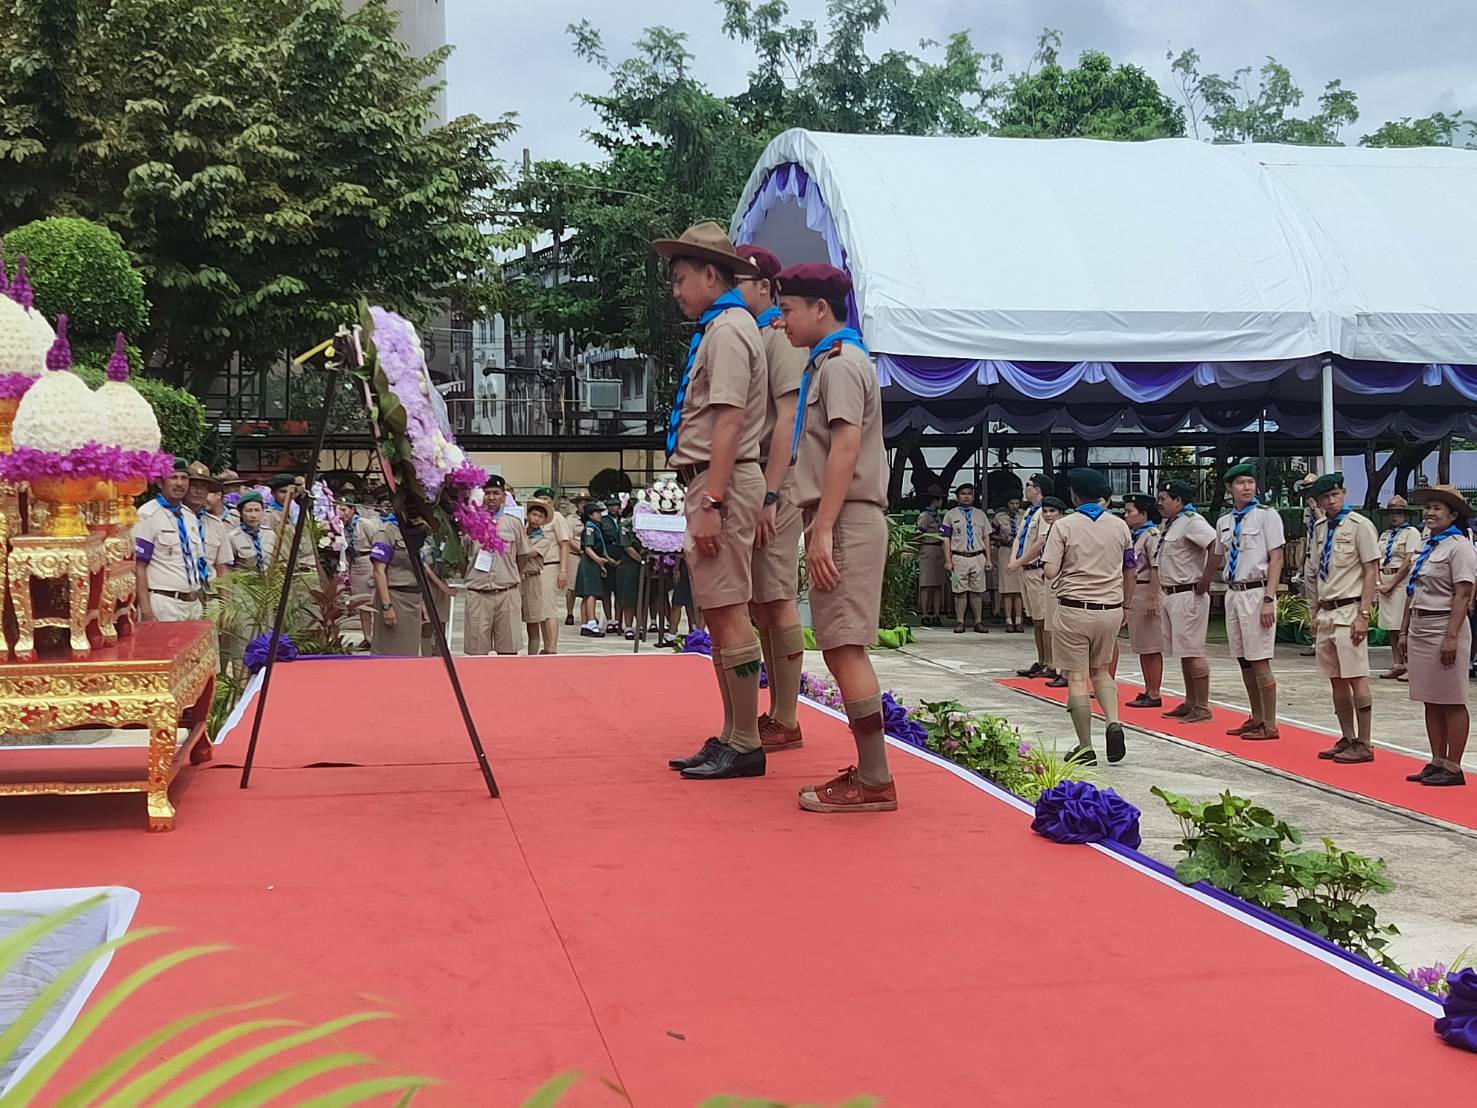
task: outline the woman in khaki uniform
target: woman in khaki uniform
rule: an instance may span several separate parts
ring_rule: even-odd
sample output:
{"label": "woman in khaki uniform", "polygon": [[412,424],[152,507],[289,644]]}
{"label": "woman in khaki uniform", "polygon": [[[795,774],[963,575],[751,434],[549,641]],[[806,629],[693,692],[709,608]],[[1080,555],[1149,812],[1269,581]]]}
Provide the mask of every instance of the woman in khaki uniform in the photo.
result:
{"label": "woman in khaki uniform", "polygon": [[1378,626],[1392,633],[1392,667],[1379,675],[1384,679],[1400,679],[1407,674],[1407,664],[1400,632],[1403,627],[1407,597],[1405,588],[1413,562],[1424,546],[1420,527],[1409,521],[1409,505],[1403,496],[1395,495],[1386,504],[1391,526],[1379,536],[1380,562],[1378,592]]}
{"label": "woman in khaki uniform", "polygon": [[948,575],[945,567],[944,540],[941,536],[943,492],[939,486],[933,485],[926,491],[927,505],[919,513],[916,526],[919,536],[918,552],[919,574],[919,605],[922,626],[941,626],[942,599],[948,584]]}
{"label": "woman in khaki uniform", "polygon": [[1409,699],[1423,703],[1432,762],[1406,779],[1427,786],[1464,786],[1462,762],[1470,727],[1466,662],[1471,652],[1471,631],[1467,617],[1477,576],[1477,554],[1467,532],[1472,510],[1455,487],[1440,485],[1416,493],[1425,503],[1424,523],[1430,535],[1416,559],[1405,588],[1408,597],[1401,633],[1409,660]]}
{"label": "woman in khaki uniform", "polygon": [[1124,516],[1131,533],[1136,571],[1134,592],[1127,614],[1130,648],[1139,658],[1144,681],[1144,690],[1124,706],[1135,708],[1162,708],[1162,692],[1164,637],[1160,609],[1162,596],[1157,588],[1152,587],[1152,576],[1157,564],[1161,536],[1159,528],[1159,509],[1154,497],[1146,495],[1132,495],[1124,497]]}
{"label": "woman in khaki uniform", "polygon": [[557,590],[550,588],[551,578],[557,578],[562,546],[551,524],[554,513],[551,501],[535,497],[526,504],[527,530],[531,553],[537,557],[529,559],[529,569],[522,577],[520,585],[522,616],[528,635],[528,654],[555,654],[555,641],[541,641],[544,631],[551,622],[557,626],[555,617]]}
{"label": "woman in khaki uniform", "polygon": [[372,641],[373,655],[414,657],[420,654],[421,636],[422,598],[415,570],[396,516],[390,513],[381,520],[369,555],[374,567],[377,606]]}
{"label": "woman in khaki uniform", "polygon": [[1020,570],[1010,568],[1010,560],[1015,551],[1024,522],[1024,512],[1021,508],[1019,499],[1012,497],[997,514],[992,532],[992,541],[997,548],[994,561],[998,568],[997,595],[1000,599],[1007,633],[1024,633],[1022,590],[1023,584]]}

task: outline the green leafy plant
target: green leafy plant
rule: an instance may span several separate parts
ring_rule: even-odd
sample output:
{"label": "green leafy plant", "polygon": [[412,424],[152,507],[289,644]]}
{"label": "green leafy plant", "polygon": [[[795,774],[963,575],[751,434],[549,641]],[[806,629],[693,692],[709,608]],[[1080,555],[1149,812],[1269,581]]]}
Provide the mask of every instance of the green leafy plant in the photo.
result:
{"label": "green leafy plant", "polygon": [[889,518],[887,555],[884,567],[879,623],[882,628],[894,628],[915,623],[919,568],[917,558],[912,555],[915,550],[916,526]]}
{"label": "green leafy plant", "polygon": [[[56,1075],[85,1048],[100,1025],[140,988],[175,968],[231,948],[219,945],[200,945],[164,955],[134,971],[108,993],[92,1001],[68,1029],[0,1099],[0,1108],[23,1108],[37,1102],[72,1108],[105,1103],[111,1108],[129,1108],[142,1104],[186,1108],[228,1104],[241,1108],[277,1103],[303,1086],[330,1076],[340,1082],[332,1088],[291,1102],[313,1108],[339,1108],[375,1102],[406,1108],[421,1089],[441,1084],[431,1077],[383,1073],[373,1056],[332,1046],[327,1041],[361,1024],[393,1018],[392,1012],[372,1009],[313,1024],[267,1013],[286,998],[268,997],[188,1014],[123,1050],[63,1091]],[[140,929],[86,951],[38,990],[14,1023],[0,1031],[0,1073],[12,1071],[21,1061],[21,1046],[68,997],[94,964],[115,951],[163,933],[161,928]],[[0,981],[46,938],[106,902],[97,895],[56,913],[36,917],[0,938]],[[523,1102],[522,1108],[558,1108],[582,1078],[577,1072],[551,1078]],[[715,1095],[697,1108],[787,1108],[780,1101]],[[858,1096],[836,1108],[879,1108],[881,1100]],[[613,1082],[604,1085],[627,1104],[630,1098]],[[818,1105],[797,1105],[792,1108],[822,1108]]]}
{"label": "green leafy plant", "polygon": [[69,317],[69,333],[79,348],[104,344],[110,350],[115,332],[122,331],[131,338],[138,338],[148,325],[150,313],[142,275],[134,268],[118,237],[109,228],[82,218],[55,217],[33,221],[7,233],[3,238],[7,258],[26,255],[28,273],[35,292],[37,307],[51,320],[64,313]]}
{"label": "green leafy plant", "polygon": [[917,718],[927,732],[927,742],[930,749],[1014,792],[1022,782],[1021,748],[1024,744],[1019,732],[1001,716],[971,714],[956,700],[920,702]]}
{"label": "green leafy plant", "polygon": [[1101,778],[1092,768],[1077,760],[1071,760],[1054,745],[1049,750],[1034,743],[1021,757],[1021,771],[1015,790],[1016,794],[1033,803],[1047,790],[1066,782],[1079,780],[1096,782]]}
{"label": "green leafy plant", "polygon": [[1173,849],[1186,855],[1175,867],[1176,877],[1188,885],[1204,881],[1287,919],[1363,958],[1397,972],[1405,972],[1384,950],[1399,929],[1379,923],[1376,907],[1366,902],[1369,895],[1387,892],[1393,887],[1385,875],[1385,861],[1343,850],[1325,837],[1322,850],[1287,850],[1283,844],[1302,845],[1302,833],[1270,811],[1226,790],[1216,799],[1198,803],[1156,787],[1151,789],[1180,821],[1184,837]]}

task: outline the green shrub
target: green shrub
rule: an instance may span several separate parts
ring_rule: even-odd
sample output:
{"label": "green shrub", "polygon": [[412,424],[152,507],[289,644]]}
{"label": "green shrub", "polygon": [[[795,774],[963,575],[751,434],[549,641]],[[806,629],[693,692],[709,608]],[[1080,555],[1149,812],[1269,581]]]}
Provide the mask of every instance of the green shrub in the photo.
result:
{"label": "green shrub", "polygon": [[1217,799],[1199,804],[1156,787],[1151,789],[1180,820],[1184,838],[1173,848],[1187,856],[1175,866],[1176,877],[1187,885],[1203,881],[1281,916],[1367,960],[1403,974],[1404,970],[1385,953],[1390,937],[1400,934],[1396,926],[1379,924],[1376,908],[1365,902],[1368,895],[1387,892],[1393,887],[1385,876],[1385,862],[1338,848],[1331,840],[1323,839],[1323,850],[1284,850],[1284,843],[1300,846],[1303,835],[1269,810],[1226,791]]}
{"label": "green shrub", "polygon": [[[181,457],[192,460],[196,457],[206,432],[206,412],[200,401],[192,393],[152,378],[134,375],[129,380],[153,409],[160,426],[162,437],[162,449]],[[104,368],[108,355],[90,351],[79,357],[76,371],[91,388],[98,388],[106,377]]]}
{"label": "green shrub", "polygon": [[140,336],[149,324],[149,309],[141,274],[135,270],[118,237],[104,226],[79,218],[53,217],[23,225],[4,236],[5,254],[12,264],[19,255],[26,255],[28,274],[36,296],[36,306],[52,321],[60,314],[68,315],[71,335],[81,343],[91,340],[110,343],[118,330],[132,337]]}

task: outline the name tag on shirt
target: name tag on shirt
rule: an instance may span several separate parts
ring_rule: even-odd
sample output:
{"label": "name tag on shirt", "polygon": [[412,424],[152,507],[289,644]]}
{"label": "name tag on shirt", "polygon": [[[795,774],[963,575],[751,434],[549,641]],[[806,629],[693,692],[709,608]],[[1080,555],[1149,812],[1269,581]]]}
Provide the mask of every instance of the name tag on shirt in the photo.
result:
{"label": "name tag on shirt", "polygon": [[481,572],[490,572],[494,563],[494,553],[490,550],[486,550],[479,553],[474,563],[475,570]]}
{"label": "name tag on shirt", "polygon": [[526,521],[526,510],[524,506],[511,504],[506,504],[502,513],[512,518]]}

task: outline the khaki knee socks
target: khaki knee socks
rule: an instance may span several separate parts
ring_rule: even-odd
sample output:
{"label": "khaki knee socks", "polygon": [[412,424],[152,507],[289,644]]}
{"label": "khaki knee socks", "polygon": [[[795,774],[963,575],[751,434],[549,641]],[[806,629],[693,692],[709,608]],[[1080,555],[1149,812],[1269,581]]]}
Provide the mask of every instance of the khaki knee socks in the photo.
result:
{"label": "khaki knee socks", "polygon": [[864,783],[874,786],[884,785],[892,780],[887,760],[882,705],[880,693],[860,700],[844,702],[844,707],[857,747],[859,777]]}
{"label": "khaki knee socks", "polygon": [[1365,746],[1372,746],[1372,695],[1368,690],[1357,693],[1351,691],[1351,699],[1356,719],[1357,736],[1360,743]]}
{"label": "khaki knee socks", "polygon": [[733,705],[722,661],[722,653],[716,644],[713,644],[711,657],[722,702],[724,715],[722,728],[716,737],[726,743],[730,741],[733,727]]}
{"label": "khaki knee socks", "polygon": [[1256,674],[1256,680],[1260,694],[1261,720],[1269,730],[1275,730],[1277,725],[1277,684],[1269,661],[1258,661],[1253,664]]}
{"label": "khaki knee socks", "polygon": [[726,649],[722,652],[722,676],[727,686],[732,715],[728,743],[743,753],[757,749],[761,744],[758,732],[758,676],[763,653],[758,641],[751,638],[746,644]]}
{"label": "khaki knee socks", "polygon": [[1099,706],[1103,712],[1106,723],[1115,723],[1119,721],[1118,687],[1115,679],[1109,674],[1105,672],[1093,677],[1092,686]]}
{"label": "khaki knee socks", "polygon": [[1091,748],[1091,722],[1092,716],[1090,698],[1084,694],[1073,694],[1068,696],[1067,709],[1075,731],[1078,748]]}
{"label": "khaki knee socks", "polygon": [[768,641],[772,656],[767,659],[771,717],[790,729],[797,725],[797,707],[804,657],[804,635],[802,626],[798,623],[790,626],[770,629]]}

